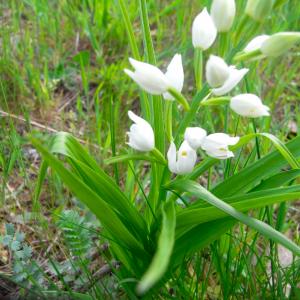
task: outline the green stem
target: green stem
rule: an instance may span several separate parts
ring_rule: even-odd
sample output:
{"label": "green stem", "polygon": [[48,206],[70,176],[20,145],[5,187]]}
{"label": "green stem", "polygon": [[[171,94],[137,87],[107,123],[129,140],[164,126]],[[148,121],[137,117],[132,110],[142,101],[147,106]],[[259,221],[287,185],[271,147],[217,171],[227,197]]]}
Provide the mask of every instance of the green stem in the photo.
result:
{"label": "green stem", "polygon": [[150,153],[159,161],[162,163],[162,164],[167,165],[167,162],[165,158],[161,152],[156,148],[154,148]]}
{"label": "green stem", "polygon": [[167,137],[169,142],[173,141],[172,124],[172,117],[173,101],[166,101],[165,105],[166,111],[166,121],[167,119],[166,126],[166,131]]}
{"label": "green stem", "polygon": [[139,51],[138,48],[133,29],[132,25],[130,21],[129,15],[128,15],[126,6],[124,2],[124,0],[118,0],[118,1],[122,16],[125,27],[129,40],[129,41],[131,48],[132,53],[135,59],[140,59]]}
{"label": "green stem", "polygon": [[220,32],[219,47],[219,51],[220,57],[224,57],[225,56],[228,45],[228,33],[226,32],[222,32],[221,34]]}
{"label": "green stem", "polygon": [[262,53],[259,49],[257,50],[256,50],[248,52],[240,52],[235,55],[233,59],[233,60],[235,63],[245,61],[252,59],[254,59],[262,57]]}
{"label": "green stem", "polygon": [[196,87],[197,91],[200,91],[202,88],[202,82],[203,64],[203,51],[199,48],[195,48],[194,51],[194,67],[195,79]]}
{"label": "green stem", "polygon": [[232,97],[225,96],[220,97],[210,98],[202,101],[200,105],[203,106],[215,106],[227,104],[230,102],[231,98]]}
{"label": "green stem", "polygon": [[254,132],[256,136],[255,137],[256,150],[257,154],[257,158],[259,159],[261,158],[259,144],[257,133],[257,130],[254,118],[252,121],[253,129]]}
{"label": "green stem", "polygon": [[147,8],[147,4],[146,0],[140,0],[139,3],[140,3],[141,17],[141,21],[143,29],[143,35],[145,47],[145,50],[149,63],[154,64],[156,64],[156,61],[154,49],[151,36],[149,21],[148,16]]}
{"label": "green stem", "polygon": [[189,103],[188,102],[184,96],[174,88],[169,88],[168,91],[175,99],[177,102],[181,104],[186,111],[189,111],[190,109]]}
{"label": "green stem", "polygon": [[288,203],[284,202],[280,204],[277,217],[276,228],[278,231],[282,231],[285,221],[287,213],[287,204]]}
{"label": "green stem", "polygon": [[134,169],[130,163],[129,166],[131,170],[133,175],[134,175],[135,179],[137,182],[141,191],[148,206],[154,219],[156,220],[156,217],[152,207],[144,191],[142,184],[141,185],[140,181],[137,176]]}
{"label": "green stem", "polygon": [[[161,153],[165,154],[165,142],[164,119],[164,104],[163,100],[161,96],[153,96],[153,112],[155,140],[155,144],[157,148]],[[139,0],[140,12],[140,16],[142,27],[142,31],[144,43],[144,49],[147,60],[149,63],[155,65],[156,61],[154,49],[152,41],[149,23],[147,8],[147,0]],[[158,164],[154,163],[152,164],[151,181],[151,186],[149,195],[149,199],[154,212],[156,212],[156,209],[159,205],[159,189],[161,182],[164,167]],[[151,218],[149,220],[151,223]]]}
{"label": "green stem", "polygon": [[[115,133],[115,129],[114,110],[114,106],[112,96],[110,99],[110,104],[109,108],[110,112],[110,125],[111,143],[112,155],[115,156],[116,156],[116,152]],[[114,164],[114,170],[115,180],[118,185],[119,185],[119,173],[117,164]]]}
{"label": "green stem", "polygon": [[181,137],[181,135],[189,125],[192,121],[197,113],[200,104],[202,100],[206,98],[209,91],[208,85],[204,85],[201,91],[196,94],[193,99],[191,103],[191,107],[190,109],[185,115],[183,119],[180,123],[175,137],[175,143],[179,143],[178,142]]}
{"label": "green stem", "polygon": [[[272,240],[270,239],[269,243],[270,247],[270,251],[271,267],[271,272],[272,286],[274,289],[275,280],[274,282],[275,271],[274,273],[275,268],[274,263],[274,244]],[[256,126],[255,121],[256,120],[252,119],[253,129],[256,136],[255,139],[256,149],[258,161],[261,157],[259,143],[258,139]],[[270,213],[270,209],[267,205],[265,208],[265,213],[267,216],[267,221],[269,225],[272,225],[272,218]]]}
{"label": "green stem", "polygon": [[242,19],[236,31],[236,33],[234,39],[234,40],[236,46],[239,42],[241,37],[241,35],[245,27],[249,22],[249,20],[250,18],[246,15],[245,14],[242,18]]}

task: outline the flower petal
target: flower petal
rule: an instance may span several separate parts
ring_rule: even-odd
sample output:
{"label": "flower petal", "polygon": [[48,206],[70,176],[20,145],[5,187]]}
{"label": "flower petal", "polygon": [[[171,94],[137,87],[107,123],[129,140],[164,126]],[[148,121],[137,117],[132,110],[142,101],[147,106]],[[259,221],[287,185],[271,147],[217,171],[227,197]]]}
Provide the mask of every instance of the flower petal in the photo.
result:
{"label": "flower petal", "polygon": [[177,169],[177,174],[184,175],[182,174],[187,174],[192,172],[197,160],[197,155],[194,149],[192,149],[189,145],[187,141],[184,141],[181,145],[178,152]]}
{"label": "flower petal", "polygon": [[244,50],[245,52],[249,52],[257,50],[259,50],[264,42],[271,36],[268,35],[259,35],[250,41],[247,45]]}
{"label": "flower petal", "polygon": [[207,134],[206,130],[203,129],[199,127],[187,127],[185,131],[184,138],[189,144],[192,149],[196,150],[201,147],[202,142],[206,136]]}
{"label": "flower petal", "polygon": [[176,144],[175,146],[174,142],[171,142],[170,146],[167,153],[168,163],[169,170],[173,173],[177,173],[177,169],[176,156]]}
{"label": "flower petal", "polygon": [[233,67],[231,67],[231,69],[229,77],[225,82],[223,86],[219,88],[212,89],[213,94],[220,96],[228,93],[234,88],[238,85],[238,84],[243,78],[247,73],[250,70],[246,68],[238,70]]}
{"label": "flower petal", "polygon": [[[184,73],[182,63],[182,58],[180,54],[175,54],[175,55],[168,66],[165,75],[169,81],[172,87],[176,89],[179,92],[181,92],[183,87],[184,81]],[[174,97],[168,93],[164,93],[163,95],[166,100],[174,100]]]}
{"label": "flower petal", "polygon": [[222,160],[234,157],[234,155],[232,151],[226,150],[228,151],[215,151],[209,152],[211,151],[206,151],[206,154],[211,157]]}
{"label": "flower petal", "polygon": [[160,69],[150,64],[138,61],[129,57],[129,60],[135,71],[133,72],[127,69],[124,70],[126,74],[130,76],[140,87],[151,94],[157,95],[162,94],[171,86],[167,78]]}
{"label": "flower petal", "polygon": [[230,68],[222,58],[211,54],[206,64],[206,79],[208,83],[212,88],[216,88],[222,86],[230,76]]}

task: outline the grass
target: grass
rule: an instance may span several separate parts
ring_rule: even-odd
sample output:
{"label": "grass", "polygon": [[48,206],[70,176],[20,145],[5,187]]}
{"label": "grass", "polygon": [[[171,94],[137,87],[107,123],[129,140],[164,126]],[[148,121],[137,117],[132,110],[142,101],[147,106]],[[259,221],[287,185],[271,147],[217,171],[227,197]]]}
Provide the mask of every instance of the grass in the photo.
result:
{"label": "grass", "polygon": [[[126,112],[130,109],[139,110],[139,94],[136,87],[123,73],[123,69],[128,66],[128,57],[135,55],[131,51],[117,1],[99,0],[74,1],[26,0],[11,0],[0,4],[1,39],[0,48],[0,76],[1,134],[0,158],[2,175],[1,184],[0,217],[2,221],[0,232],[4,230],[4,223],[14,223],[17,228],[26,234],[26,240],[33,248],[33,255],[39,266],[48,277],[57,291],[63,290],[73,297],[72,289],[85,292],[84,286],[76,285],[78,267],[91,284],[90,289],[98,299],[133,298],[127,285],[131,279],[122,280],[122,267],[117,271],[109,252],[105,248],[106,242],[105,235],[99,239],[99,225],[83,206],[77,207],[78,202],[65,188],[62,182],[55,173],[49,173],[41,195],[41,201],[38,206],[33,205],[40,159],[26,137],[29,132],[46,140],[45,132],[68,131],[81,140],[95,156],[98,162],[118,182],[124,191],[132,191],[130,199],[140,198],[140,186],[147,186],[149,178],[142,173],[126,172],[126,165],[108,166],[103,161],[116,153],[125,153],[125,128],[129,127]],[[286,299],[287,289],[291,288],[291,300],[299,297],[300,268],[297,259],[286,265],[282,256],[289,253],[258,236],[256,232],[239,224],[209,247],[186,259],[185,263],[172,274],[172,278],[160,291],[160,298],[203,299]],[[299,123],[299,46],[283,57],[251,64],[251,72],[245,85],[240,88],[242,92],[250,90],[260,95],[273,112],[274,118],[259,120],[254,124],[262,132],[271,132],[284,142],[297,134],[296,128]],[[191,81],[185,82],[184,93],[190,97],[193,93],[193,51],[191,43],[191,26],[194,16],[206,5],[210,6],[210,1],[152,1],[147,1],[151,33],[158,66],[163,67],[177,51],[184,57],[185,76]],[[56,225],[61,215],[67,208],[76,211],[85,218],[81,225],[88,228],[93,245],[93,253],[89,253],[89,264],[75,261],[68,249],[63,230]],[[299,19],[300,3],[296,0],[289,0],[275,10],[264,24],[248,35],[299,30]],[[223,129],[226,122],[228,132],[235,132],[239,135],[253,133],[253,124],[232,114],[227,124],[221,107],[216,107],[210,115],[211,108],[200,110],[194,125],[201,123],[205,129],[216,131]],[[278,212],[286,208],[287,214],[279,228],[299,245],[299,204],[295,202],[285,207],[275,206],[252,212],[253,215],[276,226]],[[142,49],[143,37],[142,25],[140,21],[138,1],[126,1],[126,8],[133,27],[138,49]],[[211,187],[220,179],[235,173],[238,165],[220,164],[212,169],[200,180]],[[259,148],[246,148],[248,159],[241,155],[239,164],[245,166],[269,152],[272,146],[270,142],[259,142]],[[6,248],[0,248],[0,275],[5,277],[13,273],[12,255]],[[0,286],[0,295],[23,290],[5,281]],[[71,276],[62,270],[50,273],[49,269],[68,262],[75,275]],[[105,266],[109,270],[94,283],[92,277]],[[139,54],[153,62],[153,53],[145,51]],[[247,1],[237,1],[239,13]],[[241,43],[245,43],[249,37],[241,36]],[[134,178],[140,178],[141,185],[134,183]],[[165,148],[163,140],[159,149]]]}

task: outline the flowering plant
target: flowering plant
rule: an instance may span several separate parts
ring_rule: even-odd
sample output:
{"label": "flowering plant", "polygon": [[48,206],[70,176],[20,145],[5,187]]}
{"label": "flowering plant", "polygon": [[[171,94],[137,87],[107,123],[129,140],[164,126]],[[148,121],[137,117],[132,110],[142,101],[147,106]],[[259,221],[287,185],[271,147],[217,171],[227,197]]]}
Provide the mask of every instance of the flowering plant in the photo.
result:
{"label": "flowering plant", "polygon": [[[250,226],[264,236],[286,247],[296,255],[300,255],[300,248],[280,232],[264,222],[247,215],[248,210],[260,208],[294,199],[300,196],[300,185],[286,185],[299,175],[300,136],[285,144],[269,133],[258,132],[254,118],[270,117],[270,110],[259,97],[246,87],[244,93],[235,93],[238,86],[241,91],[252,61],[282,55],[299,40],[299,33],[277,33],[271,36],[257,37],[247,45],[240,43],[234,48],[228,41],[236,12],[235,1],[214,0],[211,9],[211,16],[206,8],[195,18],[192,27],[192,41],[194,52],[195,95],[191,101],[183,97],[184,77],[183,60],[181,54],[175,54],[165,73],[157,66],[150,31],[145,0],[140,0],[140,6],[147,63],[142,61],[123,0],[118,1],[127,30],[134,58],[129,59],[132,69],[125,69],[125,73],[141,88],[141,114],[127,112],[133,123],[128,132],[128,147],[134,149],[126,154],[106,159],[107,164],[128,164],[128,170],[127,191],[122,190],[118,181],[108,176],[76,139],[67,133],[58,133],[52,139],[48,149],[35,139],[31,140],[44,159],[41,171],[37,196],[48,166],[57,172],[69,189],[97,216],[110,242],[111,252],[122,264],[124,278],[135,278],[138,283],[134,289],[140,295],[166,282],[174,270],[183,262],[185,257],[208,245],[228,231],[238,221]],[[205,109],[211,117],[211,106],[224,107],[224,130],[216,133],[206,124],[196,121],[199,109]],[[246,7],[246,21],[261,21],[264,15],[261,10],[269,11],[271,1],[249,1]],[[254,138],[258,160],[245,167],[238,164],[243,148]],[[267,139],[273,143],[275,149],[264,157],[260,156],[259,138]],[[150,186],[136,174],[136,168],[145,164],[150,164],[149,177]],[[237,135],[240,118],[247,118],[254,132]],[[235,132],[228,131],[229,108],[237,115]],[[217,55],[210,55],[203,71],[203,58],[215,42],[219,36],[218,47],[213,48]],[[214,170],[224,178],[211,187],[211,175]],[[234,36],[236,43],[246,24],[243,18]],[[200,184],[198,179],[208,173],[207,185]],[[67,166],[54,154],[60,154],[66,157]],[[133,190],[138,186],[139,191],[135,197]],[[290,169],[281,171],[288,164]],[[180,118],[172,118],[175,112]],[[136,160],[143,162],[135,165]]]}

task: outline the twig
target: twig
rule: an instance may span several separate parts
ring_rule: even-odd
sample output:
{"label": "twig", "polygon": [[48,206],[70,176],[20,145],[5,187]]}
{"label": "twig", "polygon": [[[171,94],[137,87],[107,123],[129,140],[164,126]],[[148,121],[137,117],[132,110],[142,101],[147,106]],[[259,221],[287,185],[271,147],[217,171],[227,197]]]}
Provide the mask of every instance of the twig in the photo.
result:
{"label": "twig", "polygon": [[[30,120],[29,123],[33,126],[53,133],[58,133],[59,131],[55,129],[32,120]],[[0,115],[3,117],[7,117],[18,120],[23,122],[27,122],[27,121],[24,117],[16,115],[0,110]],[[88,145],[93,147],[99,150],[99,149],[101,150],[103,148],[95,144],[91,144],[84,140],[80,139],[76,137],[76,138],[80,143]]]}

